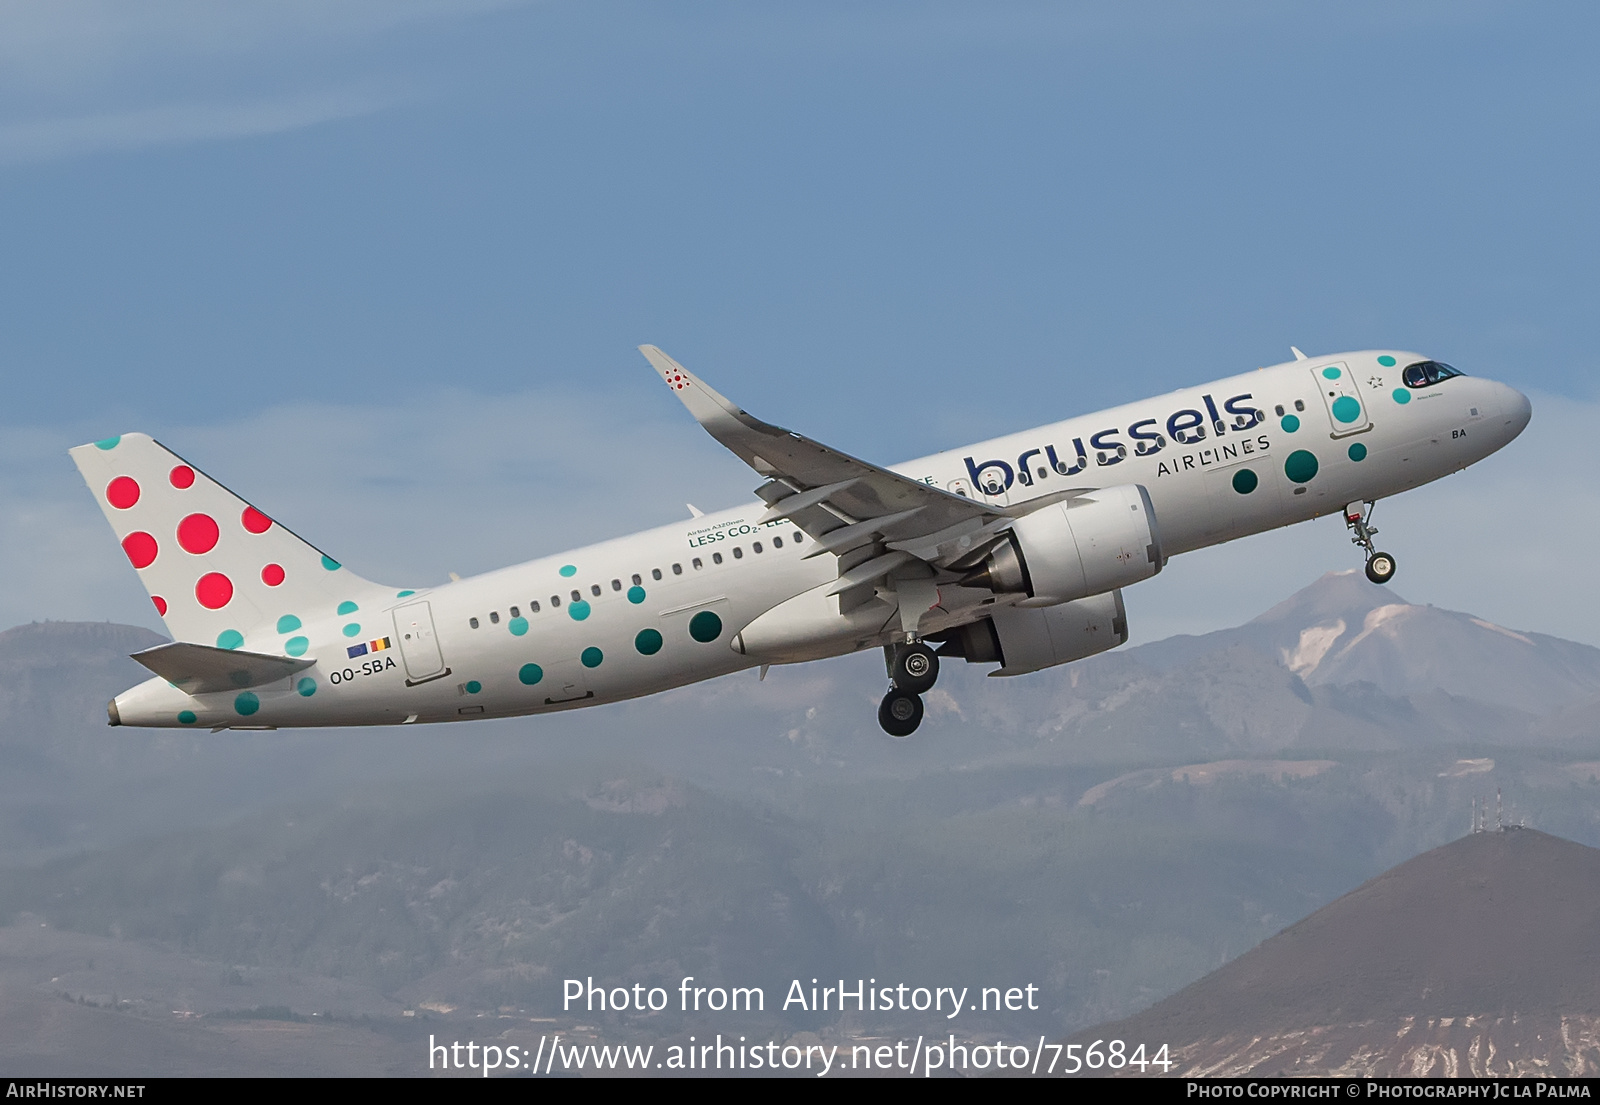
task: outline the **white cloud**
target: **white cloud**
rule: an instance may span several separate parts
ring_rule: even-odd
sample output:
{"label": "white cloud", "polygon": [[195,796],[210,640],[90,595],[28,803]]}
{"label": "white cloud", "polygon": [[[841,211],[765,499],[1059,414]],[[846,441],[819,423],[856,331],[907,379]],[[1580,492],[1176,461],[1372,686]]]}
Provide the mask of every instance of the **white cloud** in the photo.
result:
{"label": "white cloud", "polygon": [[252,103],[202,103],[166,105],[105,114],[32,120],[0,125],[0,163],[43,161],[103,151],[269,134],[369,114],[396,103],[400,97],[373,89],[324,92],[308,96],[279,98]]}
{"label": "white cloud", "polygon": [[708,510],[748,500],[758,478],[708,438],[666,395],[657,408],[637,412],[602,394],[573,392],[486,397],[444,392],[381,406],[286,405],[266,408],[245,420],[207,427],[109,425],[85,435],[37,428],[0,429],[0,576],[0,626],[41,619],[126,621],[160,628],[149,603],[65,451],[83,438],[142,429],[367,578],[409,586],[442,582],[450,571],[468,575],[687,516],[686,499]]}
{"label": "white cloud", "polygon": [[[708,510],[747,501],[758,479],[665,399],[636,409],[603,393],[572,391],[488,397],[450,391],[381,406],[285,405],[225,425],[155,428],[163,442],[366,577],[400,585],[425,584],[518,562],[684,517],[686,499]],[[1585,479],[1587,439],[1600,418],[1600,404],[1535,395],[1535,421],[1518,441],[1470,470],[1379,505],[1380,542],[1400,563],[1393,589],[1407,600],[1463,610],[1511,628],[1549,633],[1600,645],[1596,594],[1587,577],[1585,550],[1600,547],[1600,493]],[[78,442],[69,433],[32,428],[0,431],[0,576],[0,626],[43,618],[133,621],[156,627],[147,601],[64,451]],[[1221,628],[1247,620],[1328,571],[1360,566],[1360,556],[1335,516],[1178,557],[1157,577],[1126,592],[1134,641]]]}
{"label": "white cloud", "polygon": [[290,0],[278,3],[218,3],[178,0],[131,4],[100,0],[13,0],[0,6],[0,164],[46,160],[104,151],[269,134],[364,115],[414,96],[415,79],[398,73],[394,58],[362,49],[386,33],[418,24],[455,20],[522,4],[527,0]]}

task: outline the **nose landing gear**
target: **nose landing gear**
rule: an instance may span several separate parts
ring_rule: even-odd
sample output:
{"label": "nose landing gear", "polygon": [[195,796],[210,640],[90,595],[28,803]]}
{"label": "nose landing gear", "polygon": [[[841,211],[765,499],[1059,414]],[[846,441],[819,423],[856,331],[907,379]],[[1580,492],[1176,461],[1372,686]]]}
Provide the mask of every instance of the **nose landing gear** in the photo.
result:
{"label": "nose landing gear", "polygon": [[1379,531],[1369,523],[1375,502],[1371,501],[1361,502],[1348,503],[1344,511],[1345,524],[1353,531],[1352,541],[1366,552],[1365,574],[1370,581],[1376,584],[1385,584],[1393,578],[1396,570],[1395,558],[1391,554],[1375,550],[1373,538]]}
{"label": "nose landing gear", "polygon": [[920,641],[914,641],[886,650],[890,677],[893,685],[882,701],[879,711],[879,724],[890,736],[901,738],[911,735],[919,726],[924,714],[924,707],[920,695],[933,688],[939,673],[939,658],[931,647]]}

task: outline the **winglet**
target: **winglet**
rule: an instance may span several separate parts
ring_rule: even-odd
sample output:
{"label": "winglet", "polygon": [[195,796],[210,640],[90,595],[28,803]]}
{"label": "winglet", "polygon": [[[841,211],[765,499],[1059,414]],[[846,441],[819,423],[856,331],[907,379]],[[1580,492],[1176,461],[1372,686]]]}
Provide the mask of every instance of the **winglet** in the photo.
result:
{"label": "winglet", "polygon": [[656,346],[645,344],[638,348],[699,423],[708,427],[729,417],[739,421],[744,412],[730,401],[700,380]]}

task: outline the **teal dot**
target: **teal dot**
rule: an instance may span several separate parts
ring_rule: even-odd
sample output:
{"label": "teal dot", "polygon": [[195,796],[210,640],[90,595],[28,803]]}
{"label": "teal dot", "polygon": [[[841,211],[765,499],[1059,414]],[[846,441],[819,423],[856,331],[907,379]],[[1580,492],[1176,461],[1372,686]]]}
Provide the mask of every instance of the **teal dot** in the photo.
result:
{"label": "teal dot", "polygon": [[522,636],[527,632],[529,625],[528,620],[520,616],[511,619],[508,624],[508,628],[511,634],[517,636]]}
{"label": "teal dot", "polygon": [[233,629],[228,629],[219,634],[216,641],[218,648],[230,650],[236,649],[243,644],[244,640],[242,633]]}
{"label": "teal dot", "polygon": [[697,613],[690,621],[689,626],[690,636],[696,641],[702,643],[708,643],[717,639],[721,632],[723,627],[720,617],[714,612],[708,610]]}
{"label": "teal dot", "polygon": [[1291,414],[1284,416],[1281,422],[1282,429],[1288,433],[1294,433],[1300,428],[1300,421],[1297,416]]}
{"label": "teal dot", "polygon": [[108,451],[115,448],[120,442],[120,435],[100,440],[95,442],[95,446],[99,449],[104,451]]}
{"label": "teal dot", "polygon": [[321,557],[322,566],[329,571],[336,571],[341,567],[340,563],[325,555]]}
{"label": "teal dot", "polygon": [[482,684],[478,681],[472,680],[465,683],[465,690],[470,694],[478,694],[482,689]]}
{"label": "teal dot", "polygon": [[1411,398],[1409,390],[1402,388],[1396,388],[1392,393],[1392,397],[1397,404],[1402,405],[1409,403]]}
{"label": "teal dot", "polygon": [[299,695],[309,698],[315,694],[317,688],[316,681],[310,677],[304,677],[297,682],[296,689]]}
{"label": "teal dot", "polygon": [[1395,357],[1387,355],[1381,355],[1376,359],[1380,365],[1386,367],[1393,367],[1396,363]]}
{"label": "teal dot", "polygon": [[646,597],[646,591],[640,586],[631,586],[627,593],[627,598],[630,603],[637,604],[642,603]]}
{"label": "teal dot", "polygon": [[648,628],[638,632],[635,641],[635,645],[638,652],[644,655],[653,655],[660,651],[663,645],[663,637],[657,630]]}
{"label": "teal dot", "polygon": [[1248,468],[1240,468],[1232,477],[1232,485],[1235,491],[1240,494],[1249,494],[1257,488],[1259,481],[1257,474]]}
{"label": "teal dot", "polygon": [[1350,396],[1341,396],[1335,400],[1330,408],[1336,420],[1342,423],[1350,423],[1355,421],[1361,416],[1361,409],[1359,401]]}
{"label": "teal dot", "polygon": [[308,649],[309,643],[308,638],[304,636],[295,636],[285,643],[285,652],[289,655],[295,657],[299,657],[305,654]]}
{"label": "teal dot", "polygon": [[360,608],[354,601],[346,600],[337,607],[336,614],[341,616],[350,614],[356,612]]}
{"label": "teal dot", "polygon": [[562,566],[559,570],[559,575],[569,578],[575,575],[577,570],[575,566],[570,564]]}
{"label": "teal dot", "polygon": [[1290,480],[1298,484],[1305,484],[1315,477],[1319,467],[1317,459],[1312,453],[1304,450],[1296,450],[1289,455],[1285,462],[1285,473]]}
{"label": "teal dot", "polygon": [[197,716],[192,710],[183,710],[178,713],[177,720],[184,725],[193,725],[197,720]]}
{"label": "teal dot", "polygon": [[256,714],[260,708],[260,701],[257,695],[249,690],[237,695],[234,704],[235,711],[242,716],[250,716]]}
{"label": "teal dot", "polygon": [[591,614],[591,608],[588,602],[581,600],[570,602],[568,609],[569,616],[576,621],[583,621]]}
{"label": "teal dot", "polygon": [[1341,375],[1341,370],[1336,367],[1327,367],[1322,370],[1322,374],[1326,379],[1333,380],[1338,379]]}
{"label": "teal dot", "polygon": [[361,634],[361,627],[359,623],[351,623],[344,626],[342,630],[343,634],[347,637],[355,637]]}
{"label": "teal dot", "polygon": [[1359,462],[1365,459],[1368,454],[1367,448],[1363,443],[1357,442],[1350,445],[1348,452],[1349,458],[1353,461]]}
{"label": "teal dot", "polygon": [[603,652],[597,647],[591,647],[584,649],[580,656],[580,661],[585,667],[593,669],[599,667],[603,660]]}
{"label": "teal dot", "polygon": [[279,618],[276,624],[276,629],[279,634],[289,633],[302,627],[302,622],[298,617],[291,614],[286,614]]}
{"label": "teal dot", "polygon": [[415,594],[415,590],[402,590],[397,592],[396,597],[407,597]]}
{"label": "teal dot", "polygon": [[537,664],[530,663],[522,665],[518,672],[518,678],[523,684],[531,686],[537,684],[542,680],[543,674],[542,668]]}

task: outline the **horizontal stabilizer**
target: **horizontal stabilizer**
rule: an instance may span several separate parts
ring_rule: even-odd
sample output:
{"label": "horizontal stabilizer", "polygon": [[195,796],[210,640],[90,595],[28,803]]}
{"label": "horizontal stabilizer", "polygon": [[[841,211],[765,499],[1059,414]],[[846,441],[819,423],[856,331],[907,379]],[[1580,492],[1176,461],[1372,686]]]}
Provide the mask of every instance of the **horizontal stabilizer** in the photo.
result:
{"label": "horizontal stabilizer", "polygon": [[226,649],[186,642],[173,642],[135,653],[131,657],[153,672],[191,695],[256,687],[283,679],[313,665],[313,660]]}

